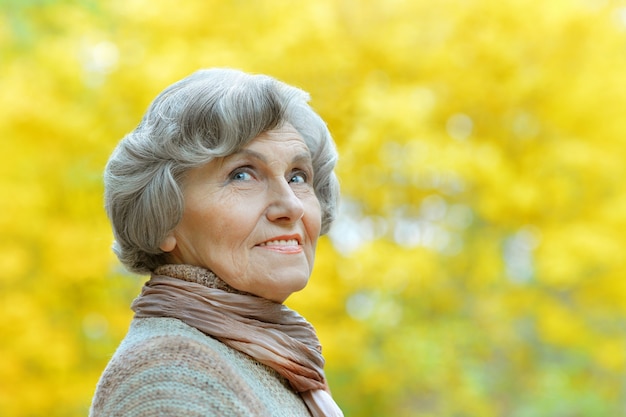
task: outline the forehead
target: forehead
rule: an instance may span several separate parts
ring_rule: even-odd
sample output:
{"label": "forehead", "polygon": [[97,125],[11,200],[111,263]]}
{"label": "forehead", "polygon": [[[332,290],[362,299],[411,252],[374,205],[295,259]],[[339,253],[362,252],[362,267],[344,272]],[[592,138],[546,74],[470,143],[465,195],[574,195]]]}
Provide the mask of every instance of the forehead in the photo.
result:
{"label": "forehead", "polygon": [[287,165],[297,164],[303,167],[310,167],[311,173],[315,170],[311,153],[302,136],[292,125],[286,123],[281,127],[261,133],[237,151],[226,156],[214,158],[203,164],[186,171],[182,183],[186,194],[191,188],[216,181],[227,171],[237,167],[237,164],[249,163],[245,160],[256,160],[269,166],[280,167]]}
{"label": "forehead", "polygon": [[244,154],[251,152],[256,153],[266,154],[266,157],[277,157],[281,155],[292,157],[294,153],[301,157],[306,157],[310,159],[311,155],[305,141],[301,135],[292,125],[286,123],[282,126],[275,129],[263,132],[253,139],[237,152],[233,155]]}

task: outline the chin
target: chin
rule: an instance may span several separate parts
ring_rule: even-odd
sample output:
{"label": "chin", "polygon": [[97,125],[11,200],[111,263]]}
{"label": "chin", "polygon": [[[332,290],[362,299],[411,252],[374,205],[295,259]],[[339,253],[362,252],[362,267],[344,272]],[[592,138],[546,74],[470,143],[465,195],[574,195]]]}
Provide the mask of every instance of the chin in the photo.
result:
{"label": "chin", "polygon": [[278,302],[282,303],[290,296],[294,293],[303,290],[306,286],[308,282],[308,279],[296,282],[292,282],[290,286],[287,288],[284,287],[280,289],[282,291],[276,291],[272,294],[265,298]]}
{"label": "chin", "polygon": [[292,293],[295,292],[299,291],[303,289],[307,286],[309,280],[309,276],[294,281],[292,287],[291,286]]}
{"label": "chin", "polygon": [[299,285],[298,286],[293,288],[290,294],[290,295],[297,292],[301,291],[305,289],[308,283],[308,281],[306,281]]}

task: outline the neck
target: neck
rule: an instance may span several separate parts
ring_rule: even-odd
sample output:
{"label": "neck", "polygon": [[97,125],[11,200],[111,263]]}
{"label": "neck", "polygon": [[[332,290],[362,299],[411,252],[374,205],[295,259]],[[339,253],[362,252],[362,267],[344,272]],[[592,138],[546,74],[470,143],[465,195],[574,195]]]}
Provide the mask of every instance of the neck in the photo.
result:
{"label": "neck", "polygon": [[182,264],[166,264],[158,267],[153,271],[154,275],[166,276],[179,279],[185,281],[199,284],[207,287],[221,290],[230,293],[246,295],[251,295],[251,294],[238,290],[230,286],[211,271],[205,268],[192,265]]}

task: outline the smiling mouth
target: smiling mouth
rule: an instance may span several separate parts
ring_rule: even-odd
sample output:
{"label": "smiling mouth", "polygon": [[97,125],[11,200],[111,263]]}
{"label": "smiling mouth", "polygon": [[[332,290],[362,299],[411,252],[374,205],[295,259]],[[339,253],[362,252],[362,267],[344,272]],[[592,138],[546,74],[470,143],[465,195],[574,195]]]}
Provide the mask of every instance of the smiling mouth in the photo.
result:
{"label": "smiling mouth", "polygon": [[264,247],[268,246],[277,247],[290,247],[299,246],[299,243],[297,239],[290,239],[288,240],[273,240],[261,243],[257,246]]}

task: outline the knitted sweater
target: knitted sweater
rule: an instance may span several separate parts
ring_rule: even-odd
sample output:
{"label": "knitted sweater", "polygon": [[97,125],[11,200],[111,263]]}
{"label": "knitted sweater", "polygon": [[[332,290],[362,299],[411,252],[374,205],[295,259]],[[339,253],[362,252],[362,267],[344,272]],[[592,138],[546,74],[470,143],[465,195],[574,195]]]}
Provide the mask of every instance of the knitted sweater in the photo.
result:
{"label": "knitted sweater", "polygon": [[273,369],[173,318],[144,318],[133,320],[128,333],[106,368],[97,386],[90,412],[91,417],[108,416],[141,417],[164,416],[218,416],[222,417],[277,416],[310,416],[306,406],[300,396],[291,389],[288,382]]}

